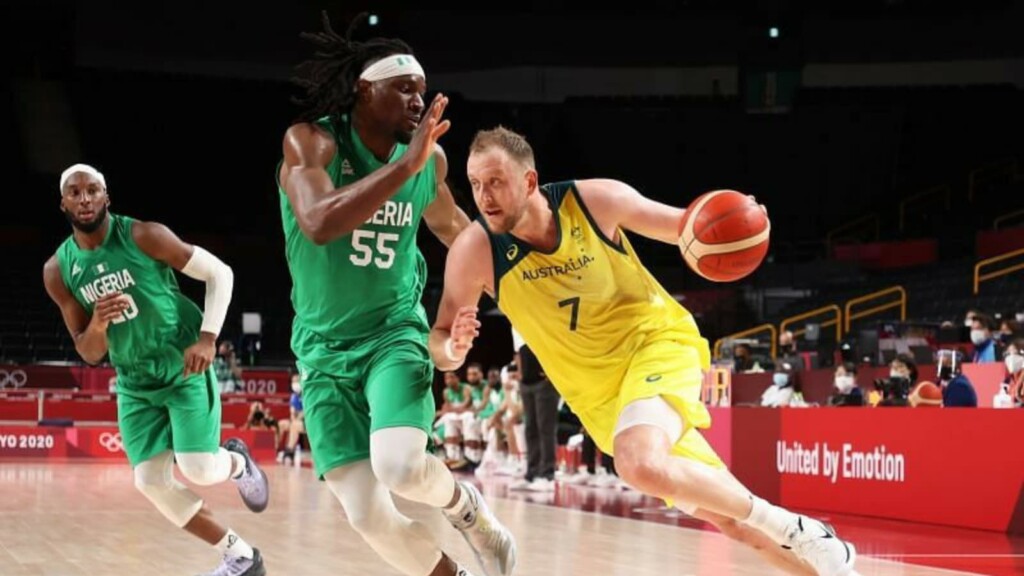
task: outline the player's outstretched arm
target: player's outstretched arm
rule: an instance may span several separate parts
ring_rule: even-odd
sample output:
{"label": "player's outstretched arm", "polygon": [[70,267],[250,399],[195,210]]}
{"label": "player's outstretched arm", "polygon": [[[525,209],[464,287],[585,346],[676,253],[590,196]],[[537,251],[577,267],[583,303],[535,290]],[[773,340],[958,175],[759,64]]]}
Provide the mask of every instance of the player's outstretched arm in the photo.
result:
{"label": "player's outstretched arm", "polygon": [[208,369],[215,355],[217,337],[223,326],[232,296],[234,278],[232,269],[218,258],[201,247],[185,243],[166,226],[155,222],[135,222],[132,231],[133,239],[142,251],[151,258],[165,263],[175,269],[197,280],[205,282],[206,290],[202,323],[198,341],[184,351],[185,375],[204,372]]}
{"label": "player's outstretched arm", "polygon": [[102,361],[108,350],[108,345],[106,331],[111,321],[122,316],[123,312],[129,308],[129,300],[119,292],[111,292],[97,299],[94,304],[93,314],[91,318],[83,307],[74,297],[63,281],[57,257],[53,256],[45,263],[43,271],[45,289],[52,300],[58,305],[67,328],[74,341],[76,350],[86,363],[97,364]]}
{"label": "player's outstretched arm", "polygon": [[434,152],[436,142],[450,127],[450,121],[440,119],[448,100],[445,96],[438,94],[421,120],[406,151],[398,161],[385,165],[367,176],[341,188],[335,188],[326,168],[336,152],[336,144],[330,136],[309,123],[297,124],[289,128],[284,137],[284,165],[280,178],[302,232],[313,242],[321,245],[351,233],[374,214],[386,200],[397,192],[404,182],[421,170]]}
{"label": "player's outstretched arm", "polygon": [[426,209],[423,216],[429,228],[437,238],[450,248],[458,234],[469,225],[470,221],[466,214],[456,203],[447,183],[448,165],[446,155],[440,146],[435,146],[436,198]]}
{"label": "player's outstretched arm", "polygon": [[577,185],[584,202],[599,225],[606,234],[620,227],[649,238],[671,244],[677,243],[685,209],[670,206],[647,198],[632,187],[620,181],[606,179],[578,180]]}
{"label": "player's outstretched arm", "polygon": [[463,364],[475,338],[479,333],[480,322],[476,318],[478,301],[485,290],[493,294],[488,277],[493,275],[489,241],[484,230],[478,225],[470,225],[454,242],[448,253],[445,270],[444,289],[435,323],[429,337],[429,348],[436,367],[442,371],[456,370]]}

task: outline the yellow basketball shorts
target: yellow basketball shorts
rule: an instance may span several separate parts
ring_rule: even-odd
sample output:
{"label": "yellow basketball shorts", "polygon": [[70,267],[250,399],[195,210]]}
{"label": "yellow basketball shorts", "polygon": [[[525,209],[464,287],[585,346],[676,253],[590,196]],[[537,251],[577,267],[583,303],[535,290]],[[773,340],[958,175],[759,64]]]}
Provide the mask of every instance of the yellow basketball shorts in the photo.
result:
{"label": "yellow basketball shorts", "polygon": [[693,346],[674,340],[659,339],[645,344],[635,354],[622,381],[618,396],[596,406],[573,408],[591,437],[602,452],[614,456],[614,432],[620,415],[624,408],[634,401],[661,396],[681,415],[684,425],[684,432],[671,450],[674,455],[701,462],[716,468],[726,468],[724,463],[698,430],[711,427],[710,414],[701,399],[703,372],[698,351]]}

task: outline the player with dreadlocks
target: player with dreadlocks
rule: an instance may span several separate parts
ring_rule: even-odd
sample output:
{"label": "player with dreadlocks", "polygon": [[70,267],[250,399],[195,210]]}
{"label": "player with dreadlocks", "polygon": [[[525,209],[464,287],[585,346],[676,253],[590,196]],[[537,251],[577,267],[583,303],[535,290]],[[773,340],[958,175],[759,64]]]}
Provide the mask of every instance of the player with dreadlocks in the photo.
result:
{"label": "player with dreadlocks", "polygon": [[469,576],[469,572],[443,553],[427,527],[398,513],[389,493],[439,508],[471,545],[487,576],[507,576],[515,564],[515,543],[510,533],[495,518],[473,485],[456,481],[443,463],[425,451],[435,409],[432,391],[433,367],[427,346],[429,327],[420,299],[426,279],[426,263],[415,242],[420,220],[448,247],[469,222],[446,186],[447,160],[437,141],[451,126],[442,116],[449,100],[440,93],[425,107],[426,75],[407,44],[397,39],[352,40],[355,21],[344,36],[335,33],[324,13],[324,31],[302,35],[319,47],[314,58],[298,67],[306,96],[297,101],[307,109],[285,134],[278,180],[287,259],[293,283],[292,302],[295,313],[291,341],[302,381],[305,418],[316,472],[340,501],[354,529],[385,561],[409,576]]}

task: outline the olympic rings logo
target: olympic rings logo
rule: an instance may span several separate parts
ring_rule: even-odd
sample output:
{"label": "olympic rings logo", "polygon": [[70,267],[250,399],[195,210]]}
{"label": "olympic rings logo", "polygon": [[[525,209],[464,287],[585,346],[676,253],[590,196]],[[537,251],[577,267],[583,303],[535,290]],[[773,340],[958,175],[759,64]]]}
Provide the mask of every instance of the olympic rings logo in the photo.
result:
{"label": "olympic rings logo", "polygon": [[103,432],[98,439],[101,446],[110,452],[114,453],[123,451],[123,442],[120,433]]}
{"label": "olympic rings logo", "polygon": [[9,387],[16,389],[24,387],[27,383],[28,379],[27,374],[24,369],[16,369],[9,371],[0,369],[0,390]]}

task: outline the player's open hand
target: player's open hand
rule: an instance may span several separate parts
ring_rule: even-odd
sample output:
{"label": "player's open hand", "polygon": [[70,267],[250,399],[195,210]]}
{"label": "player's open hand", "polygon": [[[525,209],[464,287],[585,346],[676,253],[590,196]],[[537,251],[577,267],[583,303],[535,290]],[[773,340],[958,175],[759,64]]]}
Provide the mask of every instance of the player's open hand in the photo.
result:
{"label": "player's open hand", "polygon": [[469,351],[472,347],[474,339],[479,335],[479,329],[481,324],[477,318],[477,312],[478,310],[476,306],[464,306],[459,309],[451,326],[452,351],[458,358],[465,358]]}
{"label": "player's open hand", "polygon": [[212,363],[216,353],[215,342],[215,337],[205,332],[200,335],[199,340],[184,351],[184,375],[188,376],[192,374],[200,374],[206,371]]}
{"label": "player's open hand", "polygon": [[451,125],[450,120],[442,120],[442,116],[448,103],[447,97],[440,93],[435,96],[429,107],[422,116],[403,159],[411,164],[413,171],[419,173],[434,153],[436,143],[440,137],[448,131]]}
{"label": "player's open hand", "polygon": [[130,301],[128,297],[120,292],[112,292],[98,298],[94,305],[92,321],[102,330],[106,330],[111,322],[123,318],[123,313],[130,308]]}

